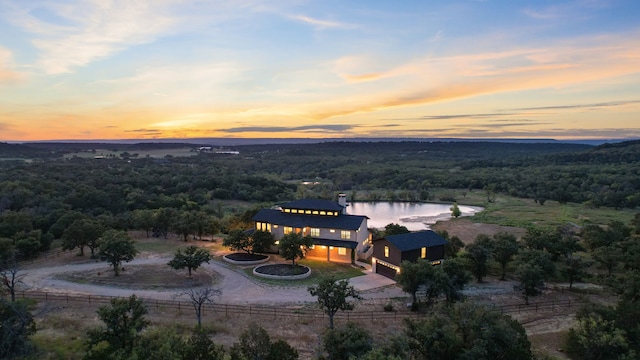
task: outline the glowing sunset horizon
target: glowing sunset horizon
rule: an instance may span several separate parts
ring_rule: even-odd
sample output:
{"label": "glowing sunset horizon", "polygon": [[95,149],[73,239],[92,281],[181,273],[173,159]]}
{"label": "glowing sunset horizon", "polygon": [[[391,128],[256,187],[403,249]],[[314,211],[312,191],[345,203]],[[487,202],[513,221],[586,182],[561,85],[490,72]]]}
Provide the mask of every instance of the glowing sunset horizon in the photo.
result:
{"label": "glowing sunset horizon", "polygon": [[0,2],[0,141],[202,138],[480,138],[611,139],[640,138],[640,3],[629,0],[521,1],[516,2],[471,0],[439,1],[272,1],[94,0],[30,1],[10,0]]}

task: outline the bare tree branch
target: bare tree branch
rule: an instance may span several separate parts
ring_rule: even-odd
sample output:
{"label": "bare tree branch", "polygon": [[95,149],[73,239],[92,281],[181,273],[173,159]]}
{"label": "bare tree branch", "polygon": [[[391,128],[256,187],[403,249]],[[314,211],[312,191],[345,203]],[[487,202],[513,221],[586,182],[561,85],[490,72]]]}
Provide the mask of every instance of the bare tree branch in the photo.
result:
{"label": "bare tree branch", "polygon": [[214,298],[221,296],[222,292],[216,288],[204,287],[206,288],[189,289],[183,292],[177,294],[176,297],[187,296],[191,302],[194,309],[195,310],[198,323],[198,327],[201,327],[202,314],[203,306],[207,303],[214,304]]}

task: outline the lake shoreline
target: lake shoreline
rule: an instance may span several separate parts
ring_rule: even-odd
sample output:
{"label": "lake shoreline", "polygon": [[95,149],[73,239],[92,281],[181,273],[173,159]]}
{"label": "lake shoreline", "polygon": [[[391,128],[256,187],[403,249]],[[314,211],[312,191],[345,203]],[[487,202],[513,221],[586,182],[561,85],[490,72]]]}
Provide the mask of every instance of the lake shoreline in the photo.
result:
{"label": "lake shoreline", "polygon": [[[388,223],[396,223],[406,227],[411,231],[426,230],[439,221],[445,221],[451,219],[451,207],[453,203],[410,202],[371,201],[365,201],[361,202],[350,202],[347,209],[349,214],[358,215],[364,215],[370,218],[368,227],[372,228],[383,229]],[[462,217],[472,216],[485,209],[482,207],[476,206],[458,205],[462,213]]]}

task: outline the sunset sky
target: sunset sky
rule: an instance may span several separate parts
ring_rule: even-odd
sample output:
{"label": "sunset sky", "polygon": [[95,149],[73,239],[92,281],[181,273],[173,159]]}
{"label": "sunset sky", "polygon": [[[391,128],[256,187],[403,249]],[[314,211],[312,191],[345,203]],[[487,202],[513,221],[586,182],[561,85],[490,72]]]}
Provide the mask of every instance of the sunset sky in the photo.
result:
{"label": "sunset sky", "polygon": [[420,0],[416,1],[370,0],[225,0],[0,0],[0,141],[71,139],[134,139],[202,137],[320,138],[369,137],[547,138],[564,139],[640,138],[640,0],[515,1],[511,0]]}

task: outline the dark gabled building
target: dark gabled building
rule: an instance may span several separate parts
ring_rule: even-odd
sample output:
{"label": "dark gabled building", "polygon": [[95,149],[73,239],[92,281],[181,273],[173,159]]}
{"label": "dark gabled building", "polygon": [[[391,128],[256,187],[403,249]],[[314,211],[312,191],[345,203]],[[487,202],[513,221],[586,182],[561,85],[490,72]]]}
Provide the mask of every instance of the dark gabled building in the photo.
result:
{"label": "dark gabled building", "polygon": [[325,200],[309,199],[296,200],[282,205],[277,209],[262,209],[252,218],[255,230],[267,231],[273,234],[277,241],[285,235],[293,232],[311,236],[314,243],[313,248],[307,253],[307,257],[324,259],[328,261],[349,262],[356,258],[370,240],[370,236],[367,226],[368,216],[352,215],[346,214],[346,199],[342,194],[338,202]]}
{"label": "dark gabled building", "polygon": [[447,243],[447,241],[432,230],[427,230],[403,234],[387,236],[373,241],[372,271],[393,279],[395,279],[396,274],[401,271],[401,265],[402,261],[415,261],[421,258],[427,259],[434,264],[439,264],[444,258],[444,248]]}

